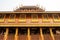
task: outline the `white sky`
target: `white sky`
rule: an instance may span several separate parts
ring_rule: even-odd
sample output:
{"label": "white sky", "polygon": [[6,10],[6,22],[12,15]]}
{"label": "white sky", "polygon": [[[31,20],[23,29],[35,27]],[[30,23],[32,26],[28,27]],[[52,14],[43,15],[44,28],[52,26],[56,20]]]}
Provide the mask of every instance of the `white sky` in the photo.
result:
{"label": "white sky", "polygon": [[36,6],[37,4],[40,8],[42,5],[44,9],[45,8],[46,11],[60,11],[60,0],[0,0],[0,11],[11,11],[17,7],[22,5],[20,4],[23,4],[23,6],[31,6],[29,5],[33,6]]}

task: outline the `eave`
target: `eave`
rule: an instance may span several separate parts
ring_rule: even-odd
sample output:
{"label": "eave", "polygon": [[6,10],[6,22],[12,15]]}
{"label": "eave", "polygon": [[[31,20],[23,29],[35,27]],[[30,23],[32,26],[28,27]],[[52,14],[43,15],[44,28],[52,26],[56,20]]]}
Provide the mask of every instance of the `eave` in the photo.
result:
{"label": "eave", "polygon": [[7,14],[11,13],[9,14],[14,13],[60,13],[60,11],[51,11],[39,12],[18,12],[6,11],[1,11],[0,13]]}

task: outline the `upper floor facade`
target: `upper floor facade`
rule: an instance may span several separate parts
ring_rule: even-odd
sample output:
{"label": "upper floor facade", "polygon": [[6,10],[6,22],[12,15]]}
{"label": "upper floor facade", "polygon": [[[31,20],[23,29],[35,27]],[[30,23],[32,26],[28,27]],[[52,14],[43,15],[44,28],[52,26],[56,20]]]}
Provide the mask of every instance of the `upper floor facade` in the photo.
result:
{"label": "upper floor facade", "polygon": [[23,26],[31,26],[29,27],[34,26],[32,27],[37,26],[41,27],[42,25],[42,27],[45,26],[60,26],[60,12],[58,11],[45,11],[44,9],[34,6],[25,6],[18,8],[12,12],[0,12],[0,26],[20,26],[18,27]]}

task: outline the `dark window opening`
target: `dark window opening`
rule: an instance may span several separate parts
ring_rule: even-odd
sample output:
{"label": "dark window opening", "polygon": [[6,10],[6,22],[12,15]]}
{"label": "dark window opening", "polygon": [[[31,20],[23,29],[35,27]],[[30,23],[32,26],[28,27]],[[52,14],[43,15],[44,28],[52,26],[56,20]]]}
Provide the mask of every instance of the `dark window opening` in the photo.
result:
{"label": "dark window opening", "polygon": [[48,19],[48,15],[46,14],[44,14],[43,17],[44,19]]}
{"label": "dark window opening", "polygon": [[16,31],[16,29],[14,28],[9,28],[9,35],[12,34],[14,35]]}
{"label": "dark window opening", "polygon": [[14,19],[15,18],[15,14],[10,14],[10,19]]}
{"label": "dark window opening", "polygon": [[56,34],[56,29],[54,27],[52,30],[53,34]]}
{"label": "dark window opening", "polygon": [[9,18],[9,14],[6,14],[6,17],[4,18],[8,19]]}
{"label": "dark window opening", "polygon": [[42,30],[43,34],[50,34],[49,28],[43,28]]}
{"label": "dark window opening", "polygon": [[38,17],[38,15],[36,14],[32,14],[32,19],[37,19]]}
{"label": "dark window opening", "polygon": [[0,14],[0,19],[3,19],[5,15],[4,14]]}
{"label": "dark window opening", "polygon": [[0,28],[0,34],[3,35],[4,35],[5,31],[6,33],[6,28]]}
{"label": "dark window opening", "polygon": [[58,15],[56,15],[58,14],[54,15],[54,19],[58,19]]}
{"label": "dark window opening", "polygon": [[21,19],[25,19],[26,15],[27,14],[20,14],[20,17]]}
{"label": "dark window opening", "polygon": [[32,35],[35,34],[33,35],[40,34],[40,32],[39,28],[30,28],[30,34]]}
{"label": "dark window opening", "polygon": [[51,18],[52,18],[52,14],[48,14],[48,17]]}
{"label": "dark window opening", "polygon": [[19,34],[23,35],[27,35],[27,28],[19,28],[18,33]]}
{"label": "dark window opening", "polygon": [[60,28],[56,28],[56,34],[60,35]]}

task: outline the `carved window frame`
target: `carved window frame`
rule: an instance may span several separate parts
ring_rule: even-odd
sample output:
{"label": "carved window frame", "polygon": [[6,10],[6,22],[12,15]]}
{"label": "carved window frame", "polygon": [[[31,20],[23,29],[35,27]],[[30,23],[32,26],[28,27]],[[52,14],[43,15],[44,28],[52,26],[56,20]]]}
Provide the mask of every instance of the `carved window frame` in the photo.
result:
{"label": "carved window frame", "polygon": [[[18,18],[22,19],[26,19],[26,14],[20,14],[20,17]],[[23,16],[24,16],[24,17],[23,18]]]}
{"label": "carved window frame", "polygon": [[[6,14],[5,16],[5,14],[0,14],[1,16],[0,20],[1,19],[5,19]],[[3,16],[2,17],[2,15],[3,15]]]}
{"label": "carved window frame", "polygon": [[38,19],[38,14],[31,14],[31,18],[34,19]]}
{"label": "carved window frame", "polygon": [[52,17],[53,15],[53,19],[59,19],[59,15],[57,14],[53,14]]}
{"label": "carved window frame", "polygon": [[48,14],[42,14],[42,18],[44,19],[48,19]]}
{"label": "carved window frame", "polygon": [[[9,17],[9,19],[13,19],[15,19],[16,15],[14,14],[10,14]],[[11,17],[11,15],[14,15],[14,17],[12,18]]]}

